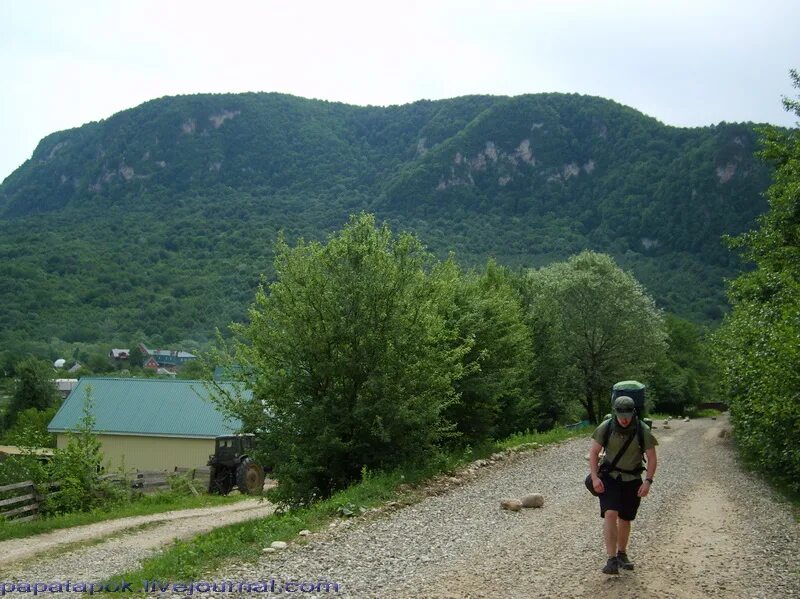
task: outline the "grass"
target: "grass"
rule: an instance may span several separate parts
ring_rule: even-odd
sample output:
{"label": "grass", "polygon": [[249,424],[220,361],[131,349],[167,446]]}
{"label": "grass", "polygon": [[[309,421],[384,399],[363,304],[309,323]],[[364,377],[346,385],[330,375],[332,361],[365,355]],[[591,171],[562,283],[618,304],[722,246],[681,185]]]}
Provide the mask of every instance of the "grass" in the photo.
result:
{"label": "grass", "polygon": [[145,580],[184,580],[199,579],[209,572],[218,569],[226,563],[234,562],[238,564],[255,561],[272,541],[296,539],[299,531],[306,529],[313,531],[323,529],[346,513],[358,514],[392,500],[405,504],[415,503],[425,495],[413,486],[421,484],[437,474],[450,473],[470,462],[507,449],[536,447],[555,443],[576,437],[586,437],[592,432],[593,426],[577,430],[555,429],[547,432],[515,435],[504,440],[465,450],[443,454],[433,463],[423,467],[407,468],[387,473],[374,473],[364,472],[361,481],[327,499],[307,507],[276,513],[261,520],[236,524],[220,528],[187,541],[179,541],[161,553],[145,560],[139,569],[126,572],[114,577],[114,583],[121,578],[133,583],[132,588],[141,588]]}
{"label": "grass", "polygon": [[715,409],[702,409],[704,410],[699,410],[694,413],[691,417],[698,418],[707,418],[718,417],[724,413],[720,411]]}
{"label": "grass", "polygon": [[214,495],[184,496],[171,493],[157,493],[152,495],[147,495],[134,502],[104,510],[58,515],[28,522],[0,522],[0,541],[31,536],[55,530],[126,517],[149,515],[174,510],[208,507],[229,504],[246,498],[249,496],[218,496]]}

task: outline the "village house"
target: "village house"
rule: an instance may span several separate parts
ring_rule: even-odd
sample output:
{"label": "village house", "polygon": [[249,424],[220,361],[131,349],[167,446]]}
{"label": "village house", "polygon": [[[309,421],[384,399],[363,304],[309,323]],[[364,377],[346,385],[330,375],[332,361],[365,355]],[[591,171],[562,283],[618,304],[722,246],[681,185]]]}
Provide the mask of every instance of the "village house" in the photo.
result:
{"label": "village house", "polygon": [[[126,470],[157,471],[204,466],[214,450],[215,437],[239,432],[241,421],[226,418],[211,400],[211,392],[203,381],[150,379],[83,377],[73,390],[48,426],[48,431],[56,435],[58,448],[65,448],[68,442],[68,431],[79,429],[88,390],[91,389],[91,412],[95,420],[94,428],[109,469],[125,466]],[[223,389],[232,390],[232,383],[219,383]]]}
{"label": "village house", "polygon": [[165,350],[157,349],[153,350],[148,348],[143,344],[139,344],[139,348],[145,357],[145,361],[144,366],[148,368],[156,368],[161,367],[173,369],[184,364],[189,361],[196,359],[196,356],[188,352],[177,350]]}

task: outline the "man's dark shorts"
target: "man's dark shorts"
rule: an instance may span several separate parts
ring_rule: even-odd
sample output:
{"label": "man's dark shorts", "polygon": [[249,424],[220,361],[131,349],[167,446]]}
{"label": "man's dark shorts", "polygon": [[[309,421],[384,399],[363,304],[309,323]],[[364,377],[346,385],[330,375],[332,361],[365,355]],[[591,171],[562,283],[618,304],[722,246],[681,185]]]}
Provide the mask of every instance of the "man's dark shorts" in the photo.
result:
{"label": "man's dark shorts", "polygon": [[601,478],[604,485],[605,492],[599,495],[601,514],[601,518],[604,517],[606,510],[610,510],[617,511],[621,519],[632,522],[635,518],[641,501],[637,494],[638,490],[642,483],[641,479],[625,482],[606,475]]}

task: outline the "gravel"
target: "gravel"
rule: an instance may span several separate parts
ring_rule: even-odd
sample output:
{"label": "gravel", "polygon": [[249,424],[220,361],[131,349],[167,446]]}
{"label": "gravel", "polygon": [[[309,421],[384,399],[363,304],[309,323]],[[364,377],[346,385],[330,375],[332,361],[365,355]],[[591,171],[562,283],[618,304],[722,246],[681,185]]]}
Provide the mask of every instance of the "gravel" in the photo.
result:
{"label": "gravel", "polygon": [[182,510],[123,518],[55,531],[37,536],[0,542],[0,581],[99,581],[122,572],[138,568],[142,560],[177,538],[186,539],[227,524],[265,517],[274,511],[274,506],[254,498],[223,506]]}
{"label": "gravel", "polygon": [[[628,597],[800,597],[800,531],[789,506],[767,489],[758,479],[738,468],[730,440],[718,436],[727,419],[672,422],[672,429],[654,431],[659,441],[659,467],[650,497],[644,498],[629,546],[629,556],[638,563],[635,570],[613,578],[599,573],[605,561],[598,504],[583,486],[588,440],[578,439],[536,451],[489,468],[474,481],[390,515],[337,528],[305,546],[295,545],[287,552],[264,556],[255,566],[229,567],[208,577],[215,580],[334,581],[340,583],[340,597],[592,597],[613,593]],[[499,509],[501,499],[518,497],[540,492],[546,500],[543,508],[513,512]]]}
{"label": "gravel", "polygon": [[[628,552],[637,569],[613,577],[599,573],[605,561],[598,504],[583,486],[588,440],[580,438],[472,469],[476,474],[442,494],[401,509],[338,522],[333,528],[288,540],[289,548],[263,554],[255,564],[234,564],[202,576],[203,581],[261,581],[338,582],[340,597],[504,597],[598,597],[697,598],[711,596],[725,598],[800,597],[800,530],[790,508],[754,476],[738,468],[730,439],[720,437],[719,431],[730,426],[722,419],[672,422],[670,430],[657,429],[659,467],[650,496],[643,500]],[[102,570],[127,569],[131,560],[141,559],[133,539],[149,533],[145,531],[75,552],[77,563],[64,559],[45,561],[25,574],[76,579],[75,572],[92,572],[91,562],[105,564]],[[514,512],[500,509],[500,501],[533,493],[543,494],[544,507]],[[301,596],[322,597],[330,595],[322,590]],[[210,592],[207,596],[229,596],[233,593]]]}

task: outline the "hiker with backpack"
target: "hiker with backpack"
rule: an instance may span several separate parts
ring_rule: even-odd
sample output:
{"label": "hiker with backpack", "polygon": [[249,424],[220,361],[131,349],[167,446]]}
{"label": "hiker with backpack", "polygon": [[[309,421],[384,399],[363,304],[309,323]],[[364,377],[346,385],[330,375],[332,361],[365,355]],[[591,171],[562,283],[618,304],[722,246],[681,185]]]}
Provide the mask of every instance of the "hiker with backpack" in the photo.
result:
{"label": "hiker with backpack", "polygon": [[[589,454],[590,476],[587,485],[593,493],[599,496],[601,516],[604,520],[603,533],[608,559],[602,570],[604,574],[618,574],[620,568],[632,570],[634,565],[627,556],[627,548],[632,522],[635,518],[642,498],[649,494],[657,466],[656,449],[657,441],[648,426],[637,417],[634,399],[623,395],[614,400],[612,417],[601,424],[593,433]],[[647,474],[643,483],[640,475],[645,469]],[[600,462],[599,455],[604,448],[606,453]]]}

